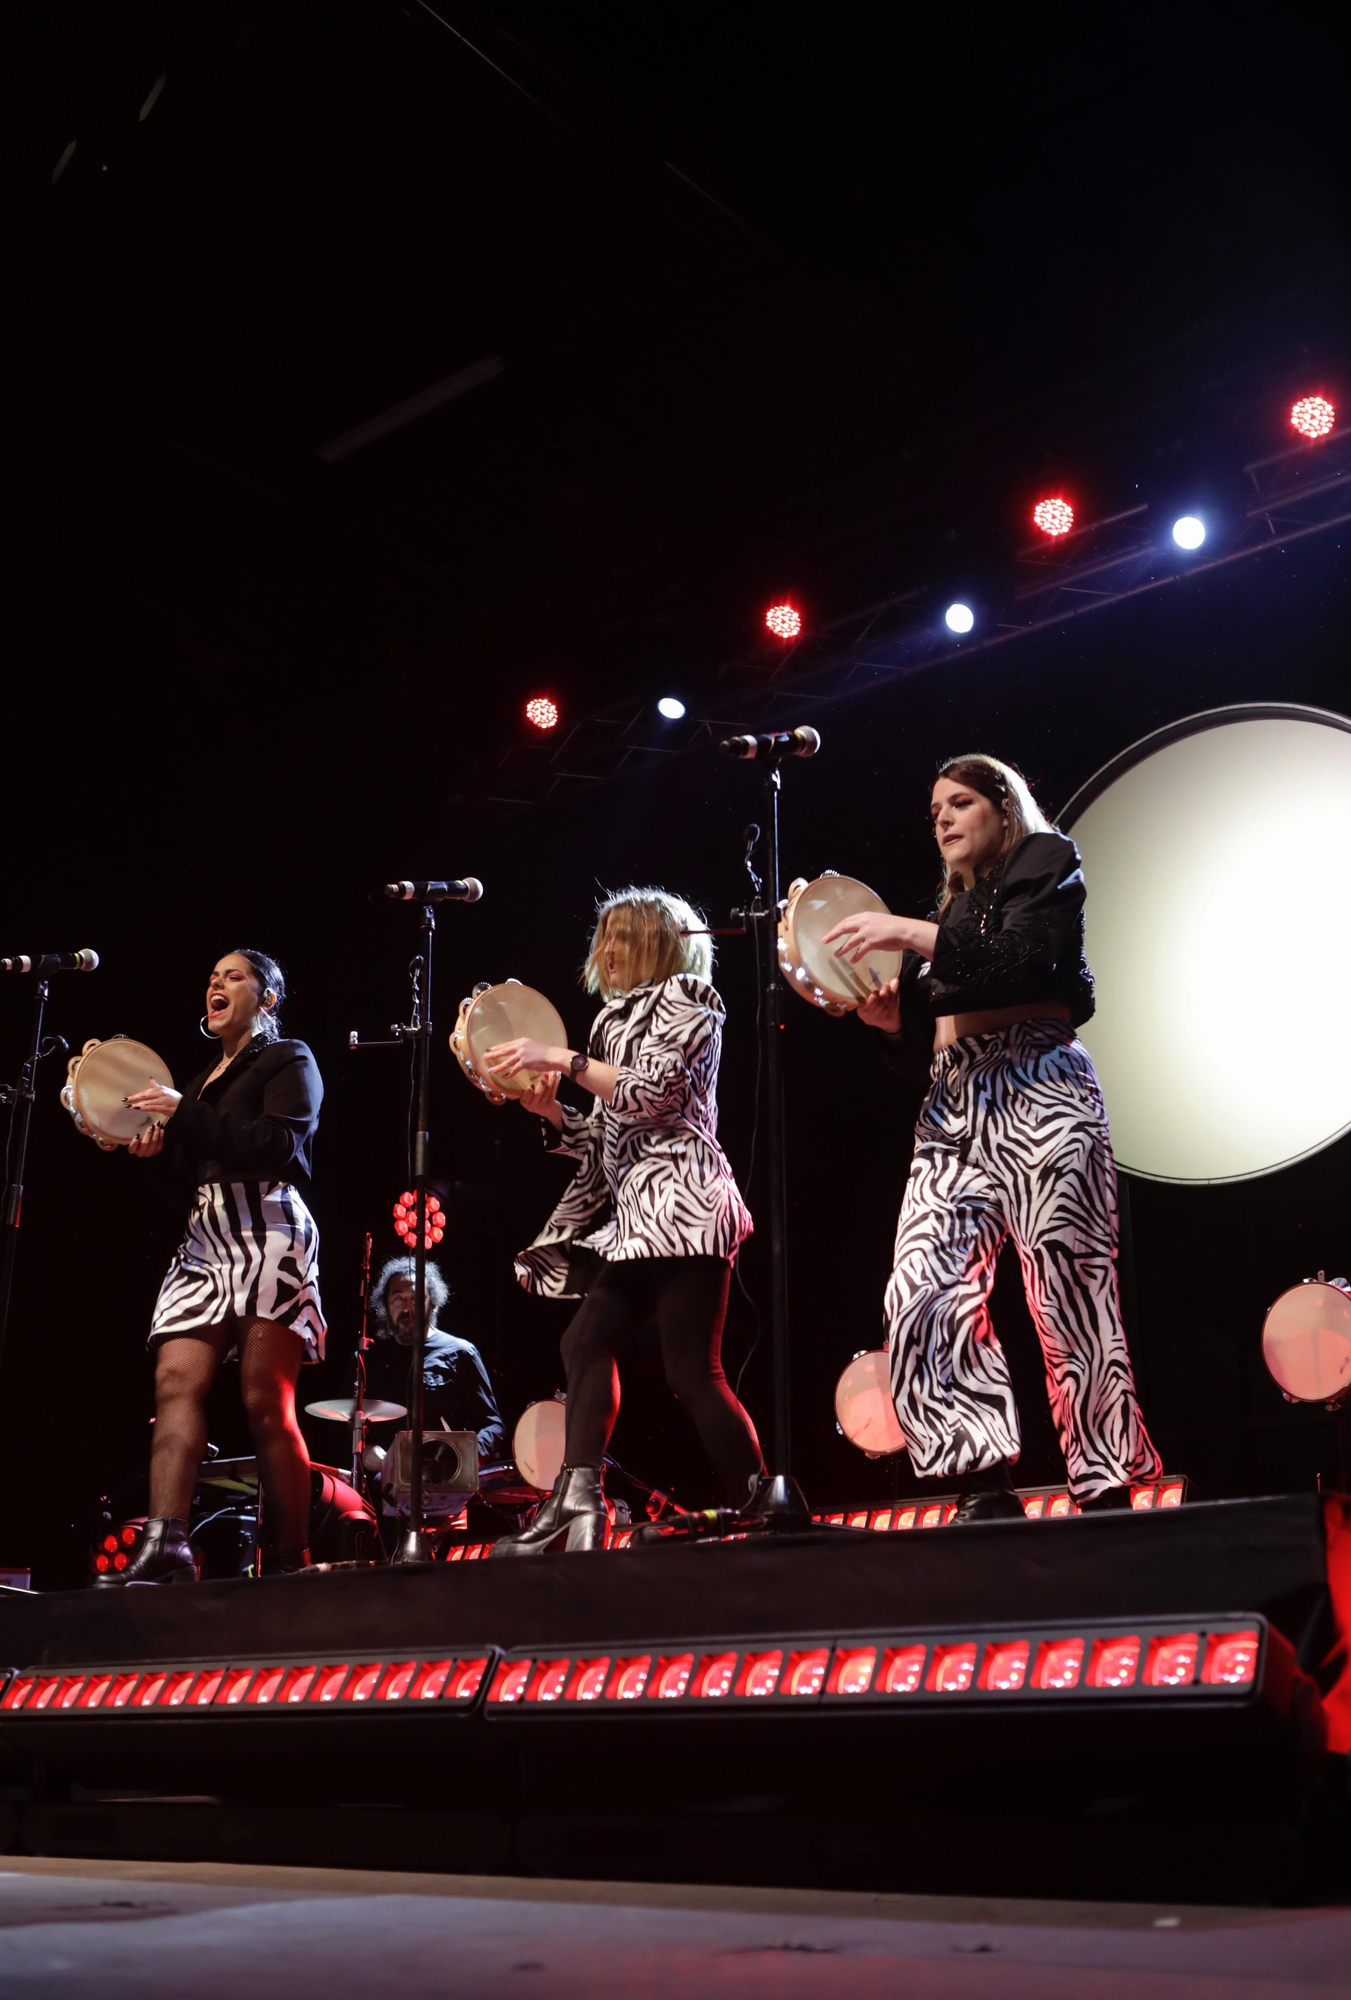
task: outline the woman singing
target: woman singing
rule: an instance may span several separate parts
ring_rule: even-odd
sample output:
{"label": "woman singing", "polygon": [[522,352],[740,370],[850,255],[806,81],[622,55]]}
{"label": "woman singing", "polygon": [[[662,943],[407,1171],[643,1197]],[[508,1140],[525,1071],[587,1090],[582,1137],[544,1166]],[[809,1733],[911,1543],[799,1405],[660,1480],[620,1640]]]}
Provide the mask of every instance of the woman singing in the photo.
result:
{"label": "woman singing", "polygon": [[[601,904],[583,977],[585,987],[605,999],[583,1054],[521,1038],[489,1050],[488,1061],[505,1077],[523,1068],[547,1073],[519,1101],[546,1122],[546,1141],[579,1164],[576,1177],[543,1231],[516,1261],[524,1287],[546,1297],[584,1297],[561,1342],[567,1384],[566,1463],[530,1529],[497,1542],[494,1555],[600,1548],[607,1528],[601,1469],[620,1403],[616,1357],[647,1322],[655,1320],[668,1384],[687,1410],[714,1465],[739,1505],[750,1498],[764,1469],[755,1429],[722,1373],[720,1350],[732,1261],[753,1224],[716,1136],[716,1090],[725,1005],[709,983],[713,953],[701,919],[687,903],[663,890],[630,888]],[[564,1073],[595,1096],[595,1107],[586,1117],[557,1103],[558,1078]]]}
{"label": "woman singing", "polygon": [[1129,1507],[1129,1483],[1162,1470],[1139,1409],[1119,1306],[1116,1181],[1102,1097],[1090,1056],[1073,1031],[1093,1013],[1093,983],[1083,952],[1085,887],[1077,848],[1045,821],[1020,774],[992,757],[976,754],[946,762],[932,788],[931,817],[944,868],[936,922],[869,914],[846,919],[826,935],[856,962],[870,949],[903,950],[902,974],[859,1009],[861,1019],[889,1034],[893,1061],[933,1058],[899,1225],[885,1307],[896,1409],[916,1473],[960,1482],[959,1522],[1021,1515],[1010,1472],[1020,1453],[1020,1432],[1007,1363],[992,1326],[987,1301],[1001,1244],[1012,1235],[1047,1369],[1050,1398],[1074,1500],[1083,1508]]}
{"label": "woman singing", "polygon": [[285,992],[281,968],[260,952],[240,950],[221,957],[208,980],[203,1031],[220,1042],[220,1059],[179,1093],[156,1085],[126,1100],[163,1122],[127,1148],[138,1159],[164,1154],[197,1194],[186,1231],[160,1289],[148,1342],[156,1354],[156,1419],[150,1471],[150,1516],[137,1554],[122,1575],[99,1578],[101,1584],[191,1581],[197,1574],[187,1535],[188,1512],[206,1441],[205,1401],[222,1359],[239,1358],[243,1399],[255,1444],[276,1571],[309,1568],[310,1461],[295,1418],[295,1384],[302,1364],[322,1359],[326,1331],[318,1291],[318,1230],[294,1182],[307,1180],[323,1090],[315,1059],[305,1043],[279,1038],[278,1012]]}

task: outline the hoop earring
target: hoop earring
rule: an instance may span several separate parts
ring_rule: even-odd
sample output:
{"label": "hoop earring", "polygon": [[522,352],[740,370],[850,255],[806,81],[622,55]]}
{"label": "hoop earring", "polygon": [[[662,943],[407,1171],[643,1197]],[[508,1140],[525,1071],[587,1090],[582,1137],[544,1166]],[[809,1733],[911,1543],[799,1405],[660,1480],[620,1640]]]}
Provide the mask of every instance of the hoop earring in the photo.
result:
{"label": "hoop earring", "polygon": [[206,1024],[208,1017],[204,1014],[199,1021],[199,1031],[204,1038],[211,1039],[215,1039],[211,1034],[209,1029]]}

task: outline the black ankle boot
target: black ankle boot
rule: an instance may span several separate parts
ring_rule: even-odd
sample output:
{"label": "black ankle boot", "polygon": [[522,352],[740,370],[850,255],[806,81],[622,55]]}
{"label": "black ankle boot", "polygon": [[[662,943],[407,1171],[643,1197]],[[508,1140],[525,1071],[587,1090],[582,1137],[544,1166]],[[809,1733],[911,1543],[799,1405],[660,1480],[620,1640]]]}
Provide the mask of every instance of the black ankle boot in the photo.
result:
{"label": "black ankle boot", "polygon": [[1007,1461],[1001,1461],[993,1466],[976,1471],[964,1479],[951,1525],[969,1524],[993,1520],[1025,1518],[1023,1507],[1013,1488],[1011,1471]]}
{"label": "black ankle boot", "polygon": [[310,1550],[306,1548],[286,1550],[277,1549],[264,1569],[264,1574],[292,1574],[308,1572],[312,1569]]}
{"label": "black ankle boot", "polygon": [[563,1466],[550,1494],[540,1507],[531,1526],[517,1534],[502,1537],[491,1547],[492,1558],[546,1553],[587,1551],[604,1548],[608,1521],[603,1492],[601,1469],[597,1466]]}
{"label": "black ankle boot", "polygon": [[186,1519],[152,1517],[146,1522],[136,1553],[124,1571],[98,1576],[95,1587],[198,1581],[198,1566],[187,1536]]}
{"label": "black ankle boot", "polygon": [[1132,1511],[1131,1489],[1129,1485],[1110,1487],[1090,1498],[1077,1503],[1080,1513],[1115,1511]]}

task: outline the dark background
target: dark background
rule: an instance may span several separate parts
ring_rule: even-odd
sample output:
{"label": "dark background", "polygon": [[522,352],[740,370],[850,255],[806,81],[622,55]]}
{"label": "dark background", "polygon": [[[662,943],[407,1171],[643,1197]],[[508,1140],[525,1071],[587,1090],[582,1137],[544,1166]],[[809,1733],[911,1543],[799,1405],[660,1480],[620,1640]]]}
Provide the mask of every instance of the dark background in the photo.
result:
{"label": "dark background", "polygon": [[[346,1388],[363,1232],[392,1255],[391,1203],[405,1182],[406,1057],[345,1046],[405,1015],[415,917],[372,898],[387,876],[476,871],[486,899],[440,916],[436,1016],[443,1034],[472,983],[515,975],[551,994],[577,1040],[590,1015],[575,978],[597,892],[635,878],[669,883],[720,917],[742,896],[741,828],[759,812],[756,776],[699,753],[515,816],[490,806],[528,694],[547,688],[571,717],[613,700],[671,692],[715,710],[727,660],[751,660],[765,603],[789,591],[815,621],[895,591],[987,588],[1026,537],[1030,500],[1063,486],[1086,519],[1133,505],[1230,505],[1245,462],[1285,448],[1291,397],[1313,387],[1344,401],[1347,342],[1342,166],[1313,16],[1142,10],[1123,18],[699,6],[269,4],[3,9],[7,621],[2,950],[97,947],[98,975],[57,981],[50,1025],[70,1042],[126,1031],[159,1048],[181,1083],[206,1060],[195,1025],[214,958],[242,942],[277,954],[292,985],[287,1027],[315,1047],[328,1086],[314,1182],[331,1353],[303,1393]],[[1019,762],[1051,812],[1121,747],[1175,716],[1247,698],[1347,709],[1345,532],[1333,531],[815,713],[825,749],[785,777],[785,873],[857,872],[900,908],[924,908],[935,870],[924,811],[935,760],[977,746]],[[180,1218],[157,1207],[134,1162],[98,1154],[57,1109],[57,1061],[42,1075],[7,1358],[0,1561],[33,1561],[39,1583],[69,1574],[68,1522],[145,1453],[152,1392],[143,1332]],[[1349,1264],[1346,1141],[1292,1171],[1231,1189],[1132,1186],[1141,1393],[1167,1462],[1216,1494],[1305,1486],[1336,1464],[1331,1422],[1284,1406],[1259,1361],[1261,1315],[1285,1285]],[[799,1472],[814,1505],[889,1494],[905,1464],[869,1464],[835,1435],[830,1390],[851,1354],[874,1344],[913,1111],[857,1026],[787,1003],[795,1418]],[[525,1299],[509,1269],[561,1186],[530,1120],[474,1096],[439,1040],[434,1161],[450,1216],[451,1323],[481,1343],[508,1418],[557,1385],[562,1308]],[[636,1357],[614,1448],[635,1470],[703,1499],[710,1480],[648,1357]],[[744,1175],[754,1116],[753,988],[744,944],[725,945],[724,1143]],[[334,466],[317,456],[324,441],[490,354],[501,378]],[[1028,1481],[1059,1469],[1016,1270],[1002,1270],[995,1308],[1022,1387]],[[1298,945],[1262,910],[1252,938],[1276,1033],[1317,1033],[1281,1013]],[[0,992],[0,1072],[18,1069],[29,1001],[20,981]],[[212,1437],[245,1448],[233,1380],[217,1391]],[[735,1375],[755,1334],[754,1309],[735,1293],[727,1356]],[[769,1426],[765,1347],[744,1372],[748,1405]],[[763,1232],[743,1259],[746,1290],[768,1312]],[[1330,909],[1345,906],[1345,859],[1328,865]],[[315,1456],[338,1456],[342,1432],[314,1425]]]}

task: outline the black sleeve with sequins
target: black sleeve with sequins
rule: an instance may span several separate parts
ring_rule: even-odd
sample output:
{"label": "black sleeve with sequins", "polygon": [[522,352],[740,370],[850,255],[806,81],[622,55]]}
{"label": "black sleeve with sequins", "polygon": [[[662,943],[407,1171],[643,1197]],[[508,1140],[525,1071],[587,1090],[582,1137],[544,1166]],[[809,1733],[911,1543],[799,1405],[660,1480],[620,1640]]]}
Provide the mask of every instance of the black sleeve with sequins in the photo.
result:
{"label": "black sleeve with sequins", "polygon": [[1084,908],[1086,892],[1078,851],[1072,841],[1056,833],[1029,834],[1005,859],[1001,867],[951,903],[941,918],[928,986],[934,1014],[974,1012],[1047,1000],[1065,1001],[1076,1024],[1093,1013],[1092,982],[1084,956]]}

